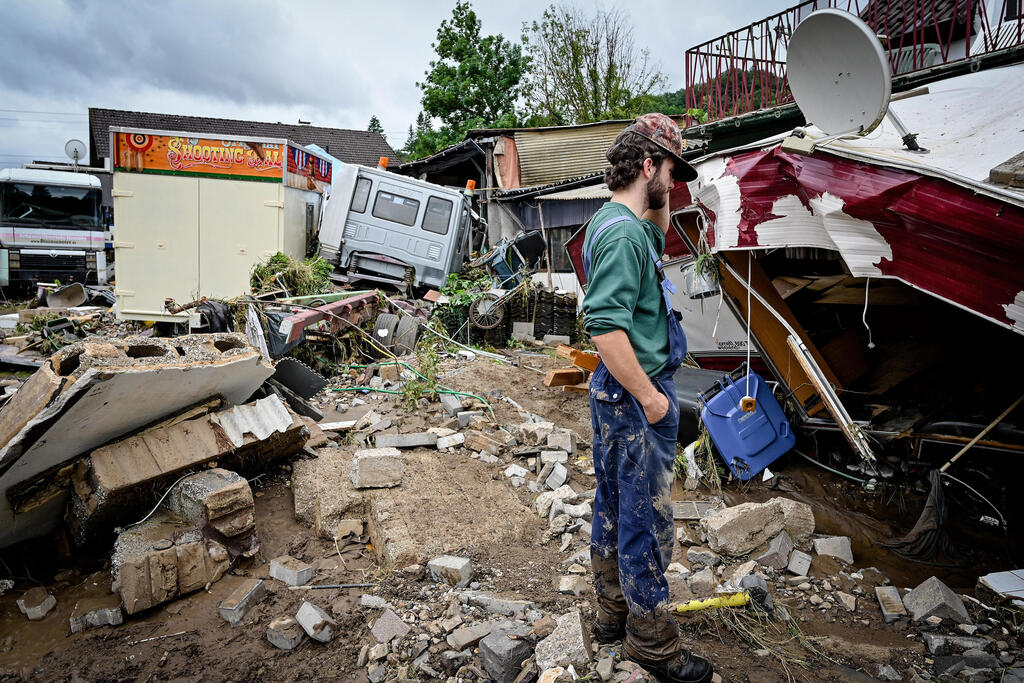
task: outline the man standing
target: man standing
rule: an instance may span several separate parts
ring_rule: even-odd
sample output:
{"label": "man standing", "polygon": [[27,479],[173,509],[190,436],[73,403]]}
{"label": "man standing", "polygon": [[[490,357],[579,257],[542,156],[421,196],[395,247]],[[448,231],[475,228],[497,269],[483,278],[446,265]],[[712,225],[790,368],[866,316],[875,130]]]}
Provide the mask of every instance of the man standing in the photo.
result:
{"label": "man standing", "polygon": [[601,363],[590,381],[590,406],[594,434],[593,453],[597,482],[591,552],[598,606],[595,639],[605,644],[624,637],[624,653],[663,681],[704,683],[713,677],[712,664],[683,648],[676,620],[668,610],[669,591],[664,571],[671,559],[673,540],[671,493],[679,414],[672,376],[687,354],[685,337],[667,294],[674,289],[663,274],[660,261],[669,227],[668,195],[675,181],[693,181],[697,173],[681,158],[682,136],[674,121],[661,113],[641,115],[618,136],[605,155],[611,164],[604,176],[613,197],[591,218],[583,248],[583,263],[589,286],[583,303],[584,325],[601,355]]}

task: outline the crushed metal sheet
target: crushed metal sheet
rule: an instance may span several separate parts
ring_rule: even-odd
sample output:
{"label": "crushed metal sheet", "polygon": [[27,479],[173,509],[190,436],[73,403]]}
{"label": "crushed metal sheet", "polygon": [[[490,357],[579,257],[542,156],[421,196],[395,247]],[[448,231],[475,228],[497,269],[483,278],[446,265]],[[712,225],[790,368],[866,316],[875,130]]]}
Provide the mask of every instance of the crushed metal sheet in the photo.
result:
{"label": "crushed metal sheet", "polygon": [[210,420],[222,428],[231,442],[236,447],[241,447],[244,443],[245,434],[251,434],[258,440],[264,440],[276,432],[284,432],[293,425],[293,419],[281,401],[274,395],[249,404],[237,406],[229,410],[211,415]]}

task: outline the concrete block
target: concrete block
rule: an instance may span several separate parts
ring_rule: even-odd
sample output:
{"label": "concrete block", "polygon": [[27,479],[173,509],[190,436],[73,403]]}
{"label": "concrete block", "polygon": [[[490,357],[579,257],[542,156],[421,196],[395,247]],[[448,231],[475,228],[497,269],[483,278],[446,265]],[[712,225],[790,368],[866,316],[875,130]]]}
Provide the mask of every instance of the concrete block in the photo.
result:
{"label": "concrete block", "polygon": [[447,636],[446,640],[450,647],[457,651],[462,651],[474,645],[491,633],[491,632],[497,624],[493,622],[483,622],[461,627],[452,632]]}
{"label": "concrete block", "polygon": [[202,528],[205,535],[224,543],[233,556],[253,557],[260,549],[256,534],[253,494],[247,480],[234,472],[220,468],[211,468],[185,478],[176,486],[172,488],[163,505],[174,517]]}
{"label": "concrete block", "polygon": [[545,486],[549,489],[556,490],[563,486],[567,480],[568,476],[568,472],[565,466],[560,463],[554,463],[551,471],[545,480]]}
{"label": "concrete block", "polygon": [[577,575],[564,575],[555,578],[554,583],[556,591],[560,593],[572,594],[578,596],[587,592],[590,588],[590,581],[583,576]]}
{"label": "concrete block", "polygon": [[516,437],[520,443],[526,446],[540,446],[546,444],[548,436],[554,432],[555,426],[552,422],[528,422],[519,424],[515,427],[514,432]]}
{"label": "concrete block", "polygon": [[[359,450],[353,456],[351,475],[351,481],[356,489],[371,488],[388,488],[400,485],[404,470],[404,461],[401,453],[396,447]],[[436,444],[436,435],[431,435],[434,441],[432,445]]]}
{"label": "concrete block", "polygon": [[518,477],[523,478],[527,477],[530,473],[528,470],[517,464],[510,464],[504,471],[504,475],[508,478]]}
{"label": "concrete block", "polygon": [[440,401],[445,413],[450,417],[455,417],[463,408],[461,401],[458,397],[452,394],[440,394]]}
{"label": "concrete block", "polygon": [[288,555],[283,555],[271,560],[269,571],[270,577],[277,579],[291,586],[299,586],[307,584],[312,578],[313,574],[313,566]]}
{"label": "concrete block", "polygon": [[548,516],[554,500],[567,501],[576,499],[577,494],[570,486],[566,484],[553,491],[547,491],[540,493],[534,501],[533,507],[540,516],[544,517]]}
{"label": "concrete block", "polygon": [[35,587],[30,589],[20,598],[16,602],[19,609],[30,620],[40,620],[44,618],[48,612],[56,606],[56,599],[42,587]]}
{"label": "concrete block", "polygon": [[697,598],[702,598],[713,597],[717,583],[714,573],[710,567],[705,568],[690,575],[688,580],[688,584],[691,590]]}
{"label": "concrete block", "polygon": [[535,341],[535,324],[531,322],[514,322],[512,324],[512,338],[530,342]]}
{"label": "concrete block", "polygon": [[768,500],[768,504],[779,506],[783,514],[783,520],[784,526],[794,544],[798,547],[805,547],[815,530],[815,522],[812,509],[809,504],[785,498],[778,497]]}
{"label": "concrete block", "polygon": [[547,437],[547,445],[549,449],[565,451],[567,454],[571,455],[575,453],[577,449],[576,438],[574,432],[567,430],[556,430]]}
{"label": "concrete block", "polygon": [[717,552],[732,555],[743,555],[777,535],[783,529],[784,518],[781,506],[768,503],[761,504],[748,502],[721,510],[701,520],[701,525],[706,533],[709,547]]}
{"label": "concrete block", "polygon": [[533,651],[530,641],[524,638],[519,639],[509,638],[510,635],[524,637],[530,633],[530,627],[512,622],[506,622],[495,627],[493,631],[480,641],[479,647],[482,665],[491,678],[498,683],[513,683],[520,673],[523,660],[528,659]]}
{"label": "concrete block", "polygon": [[692,565],[698,565],[712,567],[716,566],[722,563],[721,557],[709,548],[698,546],[692,546],[687,549],[686,554],[687,561]]}
{"label": "concrete block", "polygon": [[307,635],[320,642],[329,642],[333,637],[338,625],[325,611],[308,601],[304,601],[296,614],[295,618]]}
{"label": "concrete block", "polygon": [[420,433],[400,434],[378,434],[375,438],[375,445],[377,449],[394,448],[435,447],[437,440],[437,435],[429,432],[418,432]]}
{"label": "concrete block", "polygon": [[104,626],[116,626],[123,623],[123,614],[119,597],[115,595],[100,596],[80,599],[75,605],[69,619],[69,625],[72,633],[77,633],[86,629]]}
{"label": "concrete block", "polygon": [[336,538],[342,538],[350,534],[354,536],[362,536],[364,532],[364,524],[362,520],[358,519],[343,519],[338,522]]}
{"label": "concrete block", "polygon": [[791,554],[789,562],[787,566],[787,571],[798,576],[807,576],[812,562],[812,557],[808,554],[798,550],[793,550]]}
{"label": "concrete block", "polygon": [[437,449],[440,450],[457,447],[463,445],[465,442],[465,435],[461,433],[457,433],[452,435],[438,438],[436,445]]}
{"label": "concrete block", "polygon": [[473,570],[472,561],[468,558],[445,555],[431,560],[427,566],[432,578],[438,582],[444,582],[459,588],[465,588],[471,581]]}
{"label": "concrete block", "polygon": [[558,617],[556,626],[553,632],[537,644],[535,654],[538,668],[542,671],[557,666],[559,661],[565,658],[578,669],[584,671],[589,669],[591,658],[591,646],[588,631],[584,625],[581,613],[575,610]]}
{"label": "concrete block", "polygon": [[283,650],[291,650],[298,646],[302,641],[305,635],[303,628],[294,617],[286,615],[274,619],[269,625],[266,634],[267,640],[276,647]]}
{"label": "concrete block", "polygon": [[818,555],[834,557],[848,565],[852,565],[854,561],[849,537],[833,536],[832,537],[818,538],[813,540],[814,550]]}
{"label": "concrete block", "polygon": [[248,610],[266,593],[266,587],[263,580],[250,578],[242,582],[219,606],[219,612],[222,618],[234,627],[242,623]]}
{"label": "concrete block", "polygon": [[486,452],[492,455],[496,455],[502,452],[503,444],[495,439],[480,431],[476,430],[468,430],[465,434],[465,446],[470,449],[479,452]]}
{"label": "concrete block", "polygon": [[466,604],[478,607],[491,614],[512,616],[520,612],[524,613],[538,608],[537,604],[529,601],[507,598],[480,591],[463,591],[459,593],[460,601]]}
{"label": "concrete block", "polygon": [[972,622],[962,600],[938,578],[933,576],[922,583],[903,597],[903,602],[912,619],[916,621],[921,621],[933,616],[950,619],[960,624]]}
{"label": "concrete block", "polygon": [[774,538],[769,542],[767,550],[757,558],[757,562],[765,566],[771,567],[777,570],[784,570],[788,565],[791,552],[794,550],[795,546],[787,531],[783,530],[779,535]]}
{"label": "concrete block", "polygon": [[875,591],[876,595],[885,623],[893,623],[902,617],[907,616],[907,611],[903,603],[899,589],[893,586],[876,586]]}
{"label": "concrete block", "polygon": [[383,611],[376,621],[371,629],[371,633],[378,643],[387,643],[396,638],[401,639],[411,630],[409,626],[402,621],[394,611],[388,608]]}
{"label": "concrete block", "polygon": [[471,425],[479,418],[484,418],[484,411],[474,410],[472,411],[460,411],[456,416],[460,428],[465,428]]}
{"label": "concrete block", "polygon": [[570,337],[566,335],[546,334],[543,338],[544,344],[549,346],[568,345],[571,343]]}
{"label": "concrete block", "polygon": [[564,464],[568,462],[568,453],[563,450],[546,450],[541,452],[540,456],[542,464],[549,464],[560,463]]}

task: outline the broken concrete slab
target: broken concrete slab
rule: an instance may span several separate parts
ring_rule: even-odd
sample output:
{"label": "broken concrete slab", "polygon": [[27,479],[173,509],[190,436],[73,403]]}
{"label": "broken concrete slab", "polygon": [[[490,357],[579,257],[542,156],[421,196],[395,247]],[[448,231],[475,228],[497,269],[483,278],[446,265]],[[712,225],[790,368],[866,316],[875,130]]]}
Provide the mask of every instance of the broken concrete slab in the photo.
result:
{"label": "broken concrete slab", "polygon": [[767,550],[757,558],[758,562],[765,566],[771,567],[777,570],[783,570],[788,566],[790,555],[795,546],[787,531],[783,530],[779,535],[774,538],[769,542]]}
{"label": "broken concrete slab", "polygon": [[42,620],[56,605],[56,598],[42,587],[35,587],[28,590],[21,598],[17,599],[16,603],[20,611],[30,620]]}
{"label": "broken concrete slab", "polygon": [[575,610],[558,617],[555,629],[551,634],[537,644],[535,654],[538,668],[542,670],[553,668],[564,658],[569,660],[570,664],[584,671],[588,669],[591,659],[591,645],[588,631],[585,626],[580,612]]}
{"label": "broken concrete slab", "polygon": [[693,521],[705,518],[724,508],[724,504],[719,500],[714,501],[674,501],[672,504],[673,520],[689,520]]}
{"label": "broken concrete slab", "polygon": [[69,618],[69,625],[71,633],[77,633],[89,628],[105,626],[115,626],[123,624],[123,616],[120,598],[114,594],[84,598],[77,601]]}
{"label": "broken concrete slab", "polygon": [[392,639],[402,639],[411,629],[396,613],[389,608],[385,608],[374,624],[371,629],[371,633],[378,643],[390,643]]}
{"label": "broken concrete slab", "polygon": [[343,519],[361,516],[365,510],[366,504],[363,492],[355,489],[351,481],[352,453],[338,448],[319,449],[317,458],[308,460],[295,460],[292,465],[292,489],[296,519],[312,527],[321,538],[333,539]]}
{"label": "broken concrete slab", "polygon": [[848,565],[852,565],[854,561],[850,540],[848,537],[832,536],[831,537],[817,538],[813,540],[814,550],[819,555],[833,557],[843,562]]}
{"label": "broken concrete slab", "polygon": [[815,522],[811,506],[805,503],[781,497],[772,498],[768,503],[778,505],[782,510],[784,521],[784,527],[796,547],[805,548],[815,530]]}
{"label": "broken concrete slab", "polygon": [[530,627],[520,623],[505,622],[496,626],[493,631],[480,641],[479,646],[481,659],[484,669],[496,683],[513,683],[521,671],[521,663],[530,657],[532,650],[531,642],[525,638],[530,632]]}
{"label": "broken concrete slab", "polygon": [[266,634],[267,640],[276,647],[283,650],[291,650],[298,646],[302,641],[305,635],[303,628],[294,617],[286,615],[273,619],[269,625]]}
{"label": "broken concrete slab", "polygon": [[986,650],[992,645],[992,641],[984,638],[977,638],[962,636],[949,636],[932,633],[923,633],[922,638],[929,653],[935,655],[945,655],[955,650],[964,651],[973,649]]}
{"label": "broken concrete slab", "polygon": [[856,597],[850,594],[840,591],[836,592],[836,597],[839,603],[849,612],[856,612]]}
{"label": "broken concrete slab", "polygon": [[549,436],[554,432],[555,428],[554,422],[527,422],[514,426],[512,430],[517,440],[524,446],[540,446],[545,445]]}
{"label": "broken concrete slab", "polygon": [[1012,601],[1024,601],[1024,569],[1018,569],[1007,571],[990,573],[978,578],[976,585],[978,592],[990,603],[1000,604]]}
{"label": "broken concrete slab", "polygon": [[448,645],[457,651],[462,651],[474,645],[490,634],[497,624],[497,622],[483,622],[461,627],[449,634],[446,638]]}
{"label": "broken concrete slab", "polygon": [[294,617],[305,632],[312,638],[320,642],[330,642],[338,625],[324,610],[305,600]]}
{"label": "broken concrete slab", "polygon": [[444,555],[429,561],[427,567],[434,581],[446,583],[460,589],[468,586],[472,578],[473,570],[472,562],[469,558]]}
{"label": "broken concrete slab", "polygon": [[957,623],[972,623],[963,601],[939,579],[933,576],[922,583],[903,597],[903,603],[911,617],[915,621],[921,621],[933,616],[950,619]]}
{"label": "broken concrete slab", "polygon": [[221,578],[230,566],[230,557],[226,548],[216,541],[205,539],[197,528],[182,528],[181,524],[165,513],[158,513],[150,520],[120,533],[115,541],[110,568],[113,589],[119,594],[127,614],[131,615],[199,589]]}
{"label": "broken concrete slab", "polygon": [[503,451],[503,444],[495,439],[480,431],[476,430],[469,430],[464,433],[465,438],[464,445],[470,449],[482,453],[488,453],[495,456]]}
{"label": "broken concrete slab", "polygon": [[220,616],[232,626],[237,626],[242,623],[248,610],[266,594],[266,587],[262,579],[249,578],[242,581],[218,607]]}
{"label": "broken concrete slab", "polygon": [[553,491],[546,491],[538,495],[533,504],[534,508],[540,516],[544,517],[548,516],[554,501],[557,500],[565,502],[571,500],[575,500],[577,495],[570,485],[566,484]]}
{"label": "broken concrete slab", "polygon": [[[356,489],[374,488],[388,488],[398,486],[401,482],[404,471],[404,463],[402,454],[396,447],[367,449],[356,452],[353,457],[351,473],[351,480]],[[436,435],[431,435],[434,439],[436,444]]]}
{"label": "broken concrete slab", "polygon": [[137,337],[116,340],[90,339],[64,347],[39,369],[0,411],[0,511],[0,547],[49,532],[62,522],[66,498],[64,491],[49,491],[44,499],[25,500],[22,510],[15,515],[9,489],[110,441],[217,395],[232,405],[245,401],[274,371],[242,334],[185,335],[171,340]]}
{"label": "broken concrete slab", "polygon": [[512,616],[518,613],[525,613],[531,610],[538,609],[538,605],[530,601],[514,598],[508,598],[482,591],[460,591],[459,596],[461,601],[466,604],[478,607],[491,614]]}
{"label": "broken concrete slab", "polygon": [[701,520],[700,523],[707,536],[709,546],[713,551],[734,555],[743,555],[777,535],[784,528],[784,516],[781,506],[770,502],[761,504],[748,502],[721,510]]}
{"label": "broken concrete slab", "polygon": [[465,443],[465,435],[461,433],[457,433],[449,436],[441,437],[437,438],[436,446],[438,450],[443,450],[460,446]]}
{"label": "broken concrete slab", "polygon": [[547,447],[552,450],[563,451],[570,455],[576,453],[576,440],[575,433],[569,430],[556,430],[547,436]]}
{"label": "broken concrete slab", "polygon": [[[261,471],[271,462],[301,450],[308,437],[307,426],[274,395],[251,403],[215,412],[198,411],[194,419],[184,419],[167,426],[156,426],[120,441],[96,449],[76,464],[71,474],[72,491],[70,505],[69,523],[76,541],[83,543],[114,528],[125,515],[141,514],[153,504],[147,492],[156,488],[168,488],[184,472],[212,461],[244,472]],[[239,509],[222,511],[226,527],[236,527],[248,517],[240,503]],[[245,541],[256,541],[239,526],[232,535],[239,535],[238,543],[232,544],[240,552],[253,552],[252,546],[245,548]]]}
{"label": "broken concrete slab", "polygon": [[563,450],[546,450],[540,452],[540,459],[541,463],[545,464],[552,463],[550,464],[559,463],[564,464],[568,462],[568,453]]}
{"label": "broken concrete slab", "polygon": [[550,474],[545,478],[544,482],[546,487],[551,490],[556,490],[565,484],[568,478],[568,471],[564,465],[556,462],[552,464],[552,468]]}
{"label": "broken concrete slab", "polygon": [[255,525],[254,499],[248,481],[236,473],[220,468],[212,468],[184,478],[171,490],[163,504],[164,508],[179,519],[202,529],[205,535],[225,545],[234,556],[253,557],[259,549]]}
{"label": "broken concrete slab", "polygon": [[390,448],[398,448],[435,447],[438,439],[437,435],[429,432],[418,432],[420,433],[398,434],[392,434],[384,433],[376,435],[375,440],[376,449],[379,450]]}
{"label": "broken concrete slab", "polygon": [[513,463],[506,468],[503,473],[506,478],[511,478],[516,477],[524,479],[531,473],[528,470],[517,464]]}
{"label": "broken concrete slab", "polygon": [[309,564],[288,555],[283,555],[271,560],[269,570],[270,577],[277,579],[291,586],[301,586],[307,584],[313,577],[313,567]]}
{"label": "broken concrete slab", "polygon": [[875,586],[875,592],[885,623],[893,623],[902,617],[907,616],[907,611],[903,603],[899,589],[893,586]]}

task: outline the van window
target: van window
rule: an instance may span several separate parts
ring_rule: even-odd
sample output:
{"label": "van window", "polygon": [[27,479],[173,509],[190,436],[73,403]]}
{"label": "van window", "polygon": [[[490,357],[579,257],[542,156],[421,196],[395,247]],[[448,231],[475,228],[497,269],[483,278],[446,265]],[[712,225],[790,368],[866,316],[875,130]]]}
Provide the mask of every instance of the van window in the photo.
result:
{"label": "van window", "polygon": [[383,191],[378,191],[372,212],[373,217],[381,218],[409,226],[414,226],[420,201]]}
{"label": "van window", "polygon": [[361,213],[365,212],[366,207],[370,190],[371,182],[370,178],[359,178],[355,187],[351,205],[351,210],[355,212]]}
{"label": "van window", "polygon": [[422,226],[424,230],[443,235],[447,233],[453,206],[453,201],[437,197],[430,197],[427,204]]}

